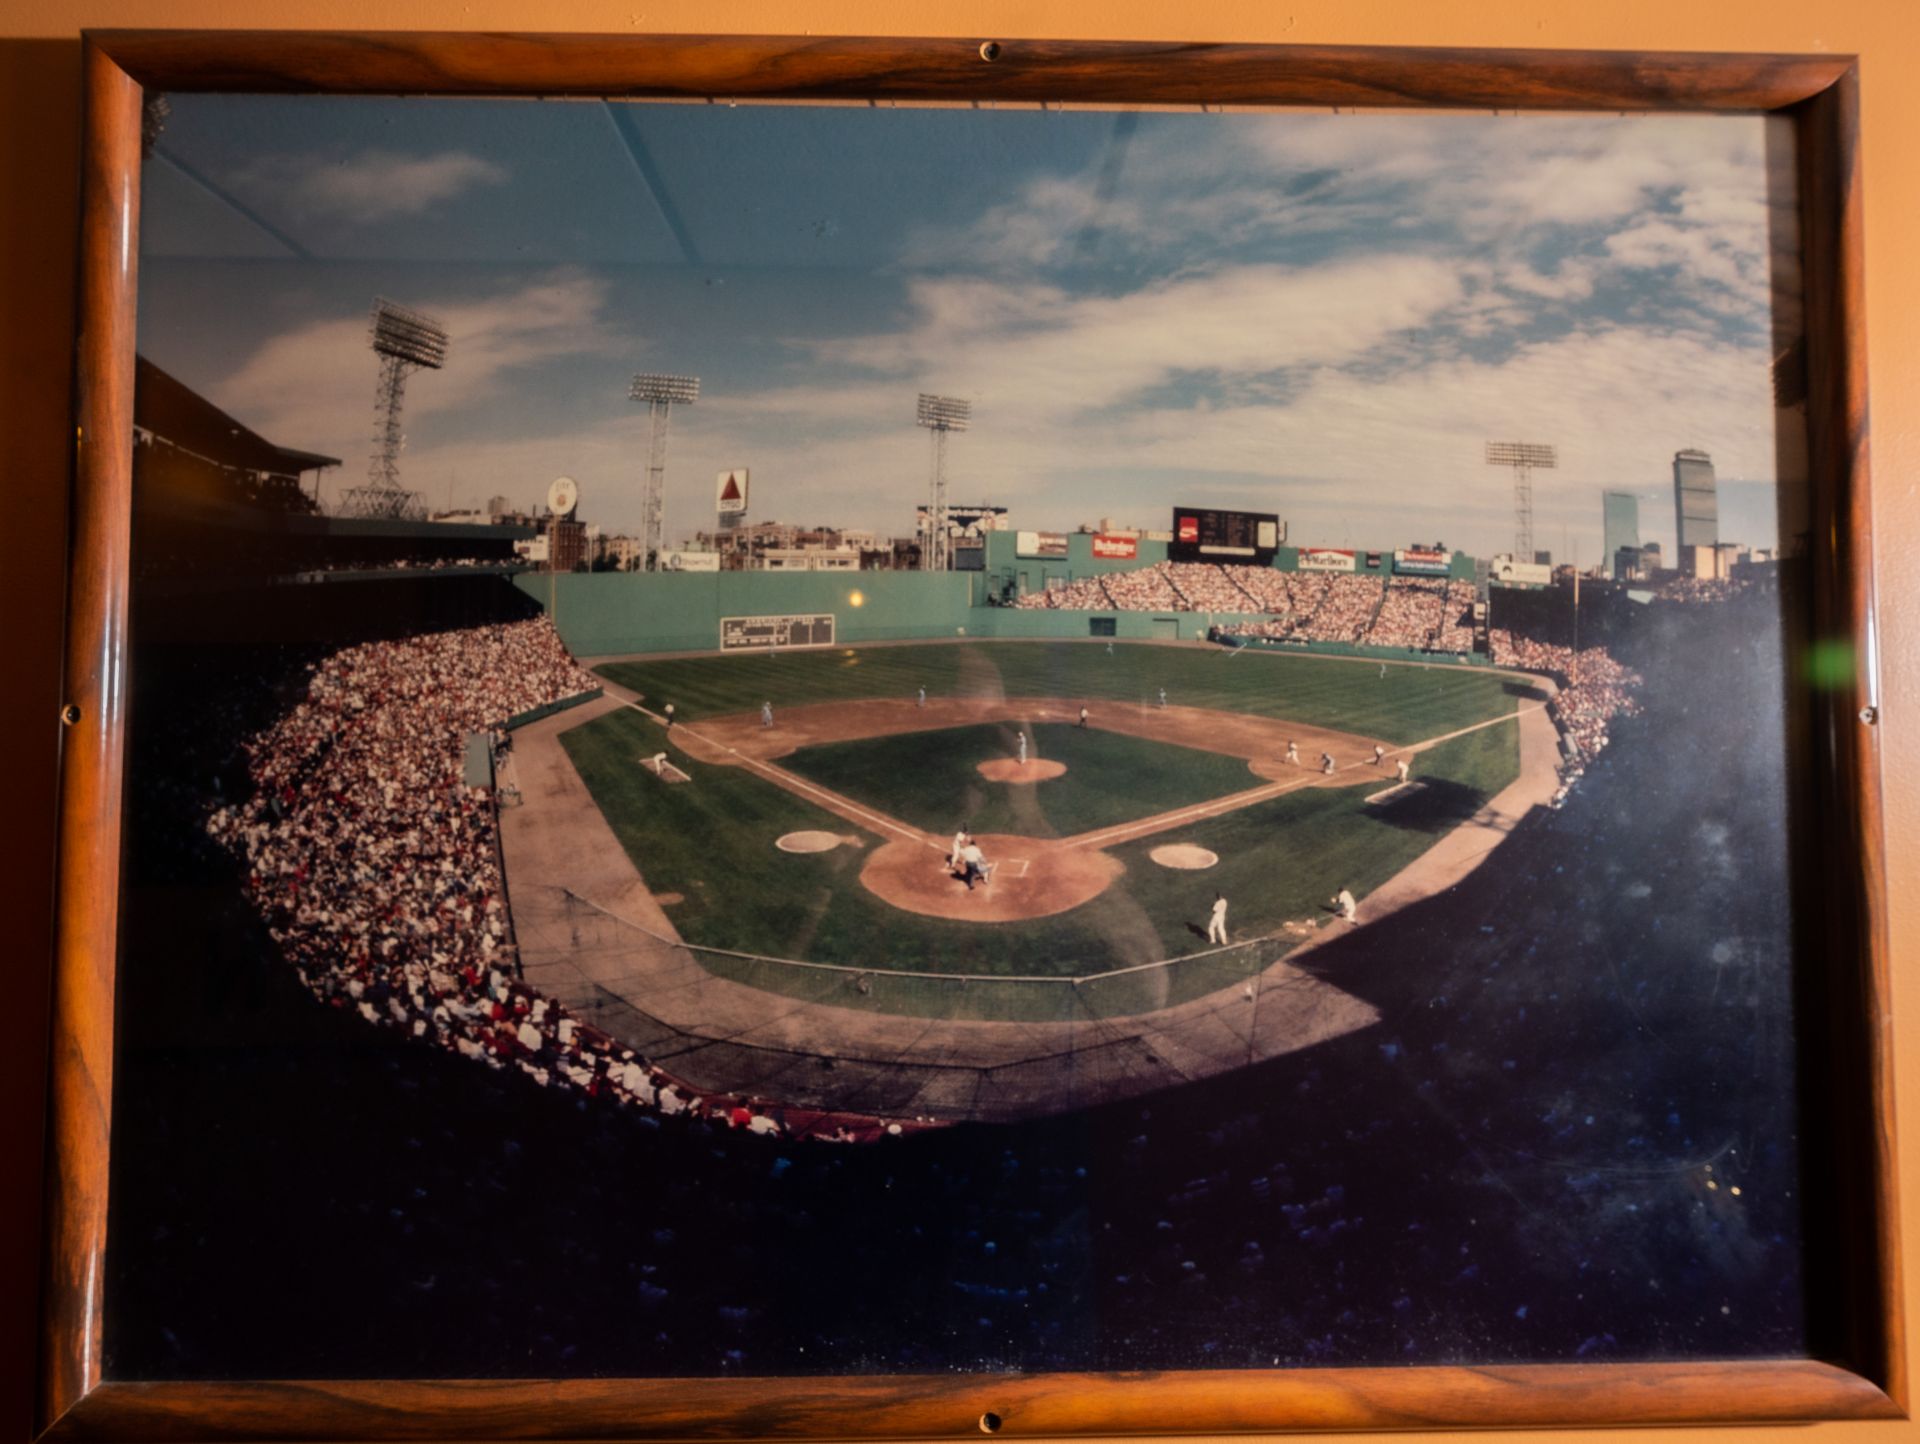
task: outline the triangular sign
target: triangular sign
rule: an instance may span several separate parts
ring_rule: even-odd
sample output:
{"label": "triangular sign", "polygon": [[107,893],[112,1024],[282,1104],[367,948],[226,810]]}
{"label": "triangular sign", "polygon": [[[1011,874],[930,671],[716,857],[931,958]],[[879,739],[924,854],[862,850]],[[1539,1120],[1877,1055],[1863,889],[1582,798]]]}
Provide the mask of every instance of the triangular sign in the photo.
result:
{"label": "triangular sign", "polygon": [[734,475],[730,473],[727,478],[719,498],[723,501],[737,501],[741,499],[741,494],[737,480]]}

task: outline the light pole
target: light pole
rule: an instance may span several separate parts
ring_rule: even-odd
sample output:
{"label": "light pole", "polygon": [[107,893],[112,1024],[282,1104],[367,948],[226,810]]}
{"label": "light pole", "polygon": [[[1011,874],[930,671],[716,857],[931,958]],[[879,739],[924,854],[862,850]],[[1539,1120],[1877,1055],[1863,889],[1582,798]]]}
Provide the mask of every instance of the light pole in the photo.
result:
{"label": "light pole", "polygon": [[648,403],[651,424],[648,469],[642,497],[641,553],[645,570],[658,570],[660,553],[663,545],[664,471],[670,407],[674,404],[691,405],[698,399],[700,380],[694,377],[641,372],[632,378],[629,399]]}
{"label": "light pole", "polygon": [[1515,561],[1532,562],[1534,553],[1532,494],[1531,473],[1533,469],[1554,469],[1557,465],[1556,451],[1552,445],[1520,442],[1485,442],[1486,464],[1512,467],[1514,473],[1516,530],[1515,537]]}
{"label": "light pole", "polygon": [[444,326],[431,316],[376,297],[370,319],[369,336],[371,347],[382,360],[376,392],[376,427],[367,483],[346,491],[342,513],[347,516],[398,519],[419,517],[424,509],[417,492],[402,489],[399,484],[399,459],[405,440],[401,422],[405,378],[414,369],[442,369],[447,356],[448,334]]}
{"label": "light pole", "polygon": [[921,393],[918,398],[916,424],[933,432],[933,448],[928,515],[928,542],[922,553],[922,570],[944,571],[947,567],[946,485],[945,464],[947,434],[951,431],[964,431],[970,426],[971,404],[969,400]]}

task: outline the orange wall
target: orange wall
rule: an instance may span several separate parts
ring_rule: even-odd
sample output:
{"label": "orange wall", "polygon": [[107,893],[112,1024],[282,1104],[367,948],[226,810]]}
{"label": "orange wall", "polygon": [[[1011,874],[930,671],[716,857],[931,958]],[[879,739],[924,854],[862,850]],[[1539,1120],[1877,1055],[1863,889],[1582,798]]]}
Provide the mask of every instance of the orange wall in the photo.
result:
{"label": "orange wall", "polygon": [[[1920,264],[1914,253],[1913,222],[1920,217],[1920,0],[1483,0],[1186,0],[1174,7],[1142,0],[919,0],[742,0],[706,6],[681,0],[129,0],[8,0],[0,6],[0,468],[9,647],[0,765],[16,865],[0,870],[0,915],[11,922],[0,968],[0,1205],[30,1213],[36,1207],[48,952],[48,853],[55,765],[58,619],[51,611],[30,620],[22,609],[59,596],[64,528],[79,88],[78,29],[122,27],[505,30],[869,34],[1856,53],[1862,58],[1874,493],[1883,639],[1882,704],[1887,755],[1897,1064],[1900,1115],[1920,1121],[1920,822],[1920,722],[1920,616]],[[0,1429],[26,1431],[34,1277],[31,1227],[0,1233]],[[1817,1434],[1874,1443],[1917,1437],[1909,1425],[1825,1426]],[[1920,1179],[1910,1165],[1905,1178],[1904,1235],[1920,1258]],[[1757,1430],[1688,1432],[1689,1443],[1761,1434]],[[1920,1318],[1920,1300],[1909,1268],[1908,1317]]]}

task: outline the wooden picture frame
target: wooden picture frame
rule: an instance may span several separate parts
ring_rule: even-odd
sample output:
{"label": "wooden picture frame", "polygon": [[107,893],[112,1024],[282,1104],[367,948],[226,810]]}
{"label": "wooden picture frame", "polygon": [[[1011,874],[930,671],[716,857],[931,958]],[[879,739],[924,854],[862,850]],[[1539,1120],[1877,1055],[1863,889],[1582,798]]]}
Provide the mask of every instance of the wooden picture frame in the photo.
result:
{"label": "wooden picture frame", "polygon": [[[50,1437],[80,1439],[923,1437],[996,1432],[1023,1435],[1735,1422],[1903,1417],[1908,1403],[1897,1233],[1868,473],[1857,70],[1848,56],[1634,54],[1034,41],[112,31],[87,36],[75,505],[68,603],[40,1428]],[[1798,883],[1810,907],[1800,950],[1819,939],[1821,984],[1800,989],[1806,1069],[1828,1132],[1806,1132],[1807,1166],[1834,1181],[1831,1213],[1807,1222],[1839,1240],[1822,1298],[1827,1326],[1808,1358],[1666,1363],[1083,1375],[442,1382],[126,1383],[102,1378],[101,1356],[127,673],[132,410],[142,98],[147,91],[732,98],[743,100],[1780,112],[1797,132],[1815,509],[1812,638],[1849,649],[1857,664],[1836,680],[1795,679],[1791,703],[1805,764],[1794,780],[1807,824]]]}

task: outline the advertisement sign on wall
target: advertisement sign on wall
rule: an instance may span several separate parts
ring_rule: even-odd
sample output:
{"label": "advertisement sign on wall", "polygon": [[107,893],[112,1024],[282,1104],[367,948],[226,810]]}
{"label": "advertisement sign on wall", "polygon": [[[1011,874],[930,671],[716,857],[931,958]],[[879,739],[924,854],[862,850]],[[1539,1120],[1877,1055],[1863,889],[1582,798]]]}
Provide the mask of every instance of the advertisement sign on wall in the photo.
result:
{"label": "advertisement sign on wall", "polygon": [[1298,552],[1297,565],[1300,570],[1311,571],[1351,572],[1356,569],[1355,553],[1351,550],[1323,548],[1303,548]]}
{"label": "advertisement sign on wall", "polygon": [[664,553],[661,558],[662,570],[679,571],[716,572],[720,570],[720,553],[711,551],[676,550]]}
{"label": "advertisement sign on wall", "polygon": [[1395,551],[1393,571],[1399,574],[1445,576],[1450,573],[1452,552],[1427,549],[1412,548]]}
{"label": "advertisement sign on wall", "polygon": [[1096,559],[1135,560],[1138,556],[1138,541],[1136,537],[1104,534],[1093,534],[1091,541],[1091,554]]}
{"label": "advertisement sign on wall", "polygon": [[1517,561],[1510,557],[1503,557],[1495,560],[1492,569],[1492,580],[1505,585],[1546,586],[1552,583],[1552,570],[1549,566]]}
{"label": "advertisement sign on wall", "polygon": [[1068,556],[1069,540],[1065,533],[1020,531],[1016,533],[1016,555],[1023,557],[1055,558],[1064,559]]}

